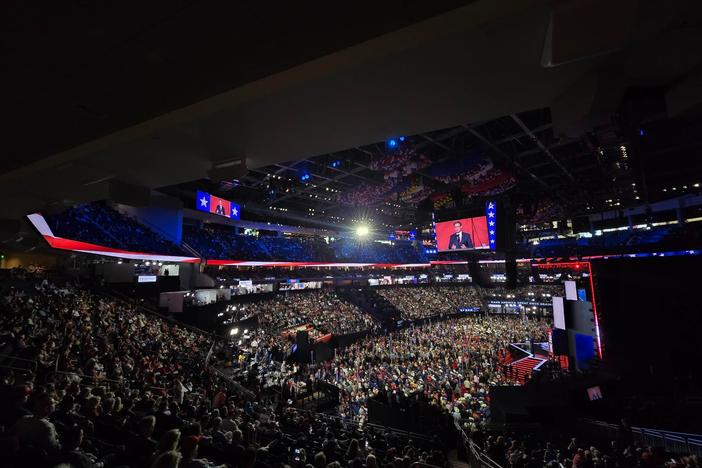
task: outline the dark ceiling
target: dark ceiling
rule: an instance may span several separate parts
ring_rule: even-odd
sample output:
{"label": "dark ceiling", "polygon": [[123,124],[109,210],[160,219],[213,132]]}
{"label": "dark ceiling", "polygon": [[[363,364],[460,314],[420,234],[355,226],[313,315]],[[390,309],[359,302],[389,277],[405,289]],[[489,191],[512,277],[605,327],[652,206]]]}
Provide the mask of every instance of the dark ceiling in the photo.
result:
{"label": "dark ceiling", "polygon": [[[196,185],[256,206],[258,217],[293,212],[306,218],[310,207],[331,217],[349,211],[326,196],[326,188],[345,193],[362,184],[382,181],[382,174],[363,167],[385,154],[384,139],[402,133],[432,161],[459,160],[468,152],[483,152],[520,181],[513,191],[525,196],[553,198],[573,213],[656,199],[665,187],[699,171],[699,158],[691,159],[699,147],[699,85],[702,75],[702,3],[694,0],[673,0],[669,2],[621,1],[476,0],[444,2],[397,1],[349,4],[272,2],[157,1],[153,2],[4,2],[0,11],[3,58],[4,149],[0,165],[0,197],[8,217],[23,217],[27,212],[109,198],[111,183],[126,183],[150,189],[172,188],[185,202]],[[251,172],[231,188],[203,180],[215,164],[244,157]],[[296,180],[294,191],[270,194],[270,173]],[[395,225],[411,222],[417,206],[402,206],[386,221]],[[425,174],[418,174],[434,191],[453,190]],[[299,165],[311,173],[313,187],[298,184]],[[344,165],[332,168],[327,163],[338,158]],[[646,129],[646,137],[636,136],[640,126]]]}
{"label": "dark ceiling", "polygon": [[[431,159],[432,165],[447,162],[458,167],[462,161],[477,155],[490,158],[497,167],[514,175],[518,183],[506,191],[516,201],[548,199],[562,207],[570,217],[639,205],[644,202],[654,202],[684,193],[698,193],[702,177],[702,160],[689,156],[702,146],[702,113],[694,112],[675,118],[658,116],[635,128],[613,121],[608,125],[601,125],[577,138],[555,137],[550,110],[538,109],[532,111],[517,113],[477,124],[470,124],[408,136],[401,146],[413,148],[415,161],[420,155]],[[411,228],[426,224],[433,207],[430,196],[414,202],[403,201],[396,192],[363,206],[340,202],[340,197],[353,193],[363,186],[377,186],[383,183],[383,171],[371,170],[372,163],[396,151],[384,141],[300,160],[285,162],[251,170],[247,175],[237,180],[215,182],[205,179],[165,188],[161,191],[181,199],[186,207],[192,206],[196,190],[205,190],[240,203],[247,219],[323,227],[347,226],[355,220],[364,219],[381,228]],[[458,184],[445,183],[433,177],[430,166],[407,177],[418,178],[435,194],[457,192]],[[657,95],[659,90],[650,90],[647,95]],[[306,180],[300,180],[305,173],[311,176]]]}
{"label": "dark ceiling", "polygon": [[102,2],[80,1],[16,1],[4,1],[0,7],[0,31],[3,61],[3,85],[0,92],[5,117],[3,157],[0,161],[0,173],[253,81],[469,3],[465,0],[434,2],[391,0],[379,2],[333,2],[312,0],[303,2],[180,0]]}

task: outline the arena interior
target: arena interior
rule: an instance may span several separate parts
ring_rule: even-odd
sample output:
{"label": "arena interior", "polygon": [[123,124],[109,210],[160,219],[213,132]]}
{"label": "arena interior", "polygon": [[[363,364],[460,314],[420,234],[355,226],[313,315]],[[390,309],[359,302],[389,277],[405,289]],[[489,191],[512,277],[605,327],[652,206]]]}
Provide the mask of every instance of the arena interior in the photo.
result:
{"label": "arena interior", "polygon": [[2,5],[4,145],[0,168],[0,465],[4,467],[469,468],[699,468],[702,451],[701,279],[702,211],[702,3],[692,0],[481,0],[330,3],[312,2],[7,2]]}

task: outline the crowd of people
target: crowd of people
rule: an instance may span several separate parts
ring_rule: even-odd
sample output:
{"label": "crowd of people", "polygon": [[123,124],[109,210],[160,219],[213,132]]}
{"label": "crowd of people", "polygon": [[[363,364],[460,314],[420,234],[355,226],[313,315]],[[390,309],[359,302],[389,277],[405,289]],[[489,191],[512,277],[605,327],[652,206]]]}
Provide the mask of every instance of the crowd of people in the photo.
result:
{"label": "crowd of people", "polygon": [[[518,251],[521,256],[538,258],[551,257],[566,257],[609,254],[618,255],[646,250],[655,245],[659,251],[693,249],[698,247],[702,238],[702,222],[688,222],[681,225],[673,225],[657,226],[647,225],[634,228],[613,230],[605,232],[601,230],[594,230],[586,235],[575,235],[580,233],[574,233],[570,235],[564,235],[551,229],[524,233],[522,241],[518,245]],[[619,226],[626,226],[628,221],[622,218]]]}
{"label": "crowd of people", "polygon": [[260,325],[270,329],[280,331],[304,324],[307,324],[319,332],[340,335],[350,334],[366,330],[378,330],[380,326],[373,318],[354,305],[340,298],[335,292],[328,290],[292,292],[279,295],[271,299],[266,299],[252,304]]}
{"label": "crowd of people", "polygon": [[59,214],[47,215],[45,219],[56,236],[135,252],[156,253],[178,256],[185,255],[179,246],[154,231],[143,225],[133,218],[117,211],[104,202],[96,202],[77,205]]}
{"label": "crowd of people", "polygon": [[[198,456],[198,446],[219,457],[234,450],[232,443],[242,439],[241,431],[233,430],[238,424],[242,429],[254,421],[255,411],[244,412],[244,402],[235,395],[227,399],[228,382],[204,365],[212,337],[203,333],[139,311],[131,304],[95,294],[70,283],[54,284],[44,279],[2,290],[0,322],[2,353],[0,413],[0,463],[4,466],[57,466],[61,463],[81,467],[124,466],[179,466],[171,460],[182,460],[182,466],[213,466]],[[225,420],[234,439],[221,439]]]}
{"label": "crowd of people", "polygon": [[403,320],[414,320],[454,313],[461,307],[481,307],[481,297],[473,286],[425,286],[423,287],[401,287],[387,288],[378,290],[378,294],[384,298],[399,310]]}
{"label": "crowd of people", "polygon": [[[91,467],[123,466],[138,467],[285,466],[301,467],[308,462],[317,467],[408,467],[413,461],[445,466],[446,458],[438,443],[423,446],[388,432],[369,429],[362,432],[336,418],[326,419],[316,414],[300,412],[254,387],[254,392],[240,389],[205,365],[211,336],[140,311],[132,304],[102,296],[70,283],[58,284],[32,279],[25,288],[12,287],[2,291],[0,323],[3,350],[0,389],[0,443],[5,448],[0,455],[2,466],[68,466]],[[299,310],[318,308],[347,319],[356,312],[327,292],[290,294]],[[275,366],[263,329],[250,332],[248,351],[235,358],[242,369],[263,361]],[[20,369],[21,362],[36,362],[36,368]]]}
{"label": "crowd of people", "polygon": [[313,371],[317,378],[336,385],[341,391],[340,413],[345,416],[362,421],[367,418],[367,399],[379,396],[390,403],[405,398],[420,397],[429,403],[450,413],[473,429],[488,416],[487,392],[491,385],[509,385],[518,383],[509,377],[504,364],[509,343],[525,340],[545,341],[548,326],[546,322],[473,317],[463,317],[404,329],[383,336],[369,337],[353,344],[338,352],[332,361],[320,364]]}
{"label": "crowd of people", "polygon": [[269,260],[270,257],[262,244],[258,242],[256,238],[252,236],[237,235],[230,228],[226,228],[185,225],[183,231],[183,241],[189,245],[203,257],[210,259],[262,260]]}
{"label": "crowd of people", "polygon": [[409,241],[397,241],[392,244],[376,242],[370,240],[346,238],[340,238],[330,244],[335,252],[335,261],[346,262],[389,263],[426,263],[427,261],[424,250],[416,247]]}
{"label": "crowd of people", "polygon": [[564,434],[545,437],[541,434],[528,433],[522,434],[481,431],[474,431],[471,437],[492,460],[501,466],[518,468],[537,467],[570,467],[575,468],[646,467],[687,468],[698,468],[702,465],[696,455],[682,455],[669,453],[662,447],[643,444],[632,438],[625,422],[618,437],[610,438],[602,436],[587,439]]}
{"label": "crowd of people", "polygon": [[230,229],[215,227],[198,227],[187,225],[183,232],[183,240],[203,257],[212,259],[255,260],[265,261],[336,262],[390,263],[421,263],[427,261],[423,249],[417,247],[408,241],[398,241],[393,244],[381,243],[365,240],[346,238],[339,238],[329,242],[317,236],[256,236],[236,234]]}
{"label": "crowd of people", "polygon": [[332,249],[324,240],[317,236],[297,236],[293,237],[279,236],[260,236],[258,241],[262,242],[273,260],[306,262],[317,261],[334,261],[334,253]]}
{"label": "crowd of people", "polygon": [[[136,305],[89,291],[87,287],[64,281],[49,281],[41,275],[12,273],[0,288],[0,442],[0,466],[158,467],[209,467],[216,466],[318,468],[408,468],[415,462],[447,467],[446,453],[440,440],[414,441],[385,430],[365,426],[371,398],[389,407],[423,403],[454,420],[493,460],[506,467],[555,466],[590,467],[663,466],[663,451],[633,444],[606,446],[596,442],[531,439],[527,435],[489,434],[484,424],[489,418],[489,387],[521,383],[510,370],[509,343],[546,341],[549,322],[517,317],[468,316],[448,319],[439,316],[480,302],[476,287],[432,286],[367,289],[412,318],[428,318],[422,326],[414,325],[388,333],[373,333],[337,349],[329,359],[309,364],[286,364],[281,331],[306,323],[325,333],[345,334],[366,330],[380,331],[376,320],[346,299],[348,295],[327,290],[288,293],[245,305],[257,315],[260,326],[238,332],[224,357],[237,372],[227,376],[207,365],[214,336],[143,311]],[[339,395],[338,416],[303,412],[275,389],[304,382],[335,387]],[[693,456],[668,461],[668,466],[697,468],[700,463]],[[523,290],[539,295],[551,294],[554,285],[538,285]]]}
{"label": "crowd of people", "polygon": [[176,379],[190,378],[182,373],[183,364],[205,352],[208,345],[206,336],[137,311],[132,305],[98,296],[70,284],[58,286],[44,280],[32,290],[10,289],[3,298],[4,313],[0,317],[0,327],[10,332],[5,346],[19,357],[37,361],[44,371],[52,369],[67,375],[95,380],[104,379],[141,383],[162,389],[174,387]]}

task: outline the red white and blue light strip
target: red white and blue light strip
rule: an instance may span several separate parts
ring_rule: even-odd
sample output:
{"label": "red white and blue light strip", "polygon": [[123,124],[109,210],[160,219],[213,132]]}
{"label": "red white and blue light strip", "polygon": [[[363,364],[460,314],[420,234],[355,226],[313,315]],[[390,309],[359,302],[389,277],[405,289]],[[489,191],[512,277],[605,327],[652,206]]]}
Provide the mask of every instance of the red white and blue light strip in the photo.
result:
{"label": "red white and blue light strip", "polygon": [[[437,260],[424,263],[353,263],[331,262],[300,262],[278,261],[247,261],[232,259],[207,259],[189,256],[178,256],[131,251],[113,248],[55,236],[48,224],[42,215],[38,213],[27,215],[28,219],[51,247],[58,249],[111,257],[139,260],[146,260],[172,262],[199,263],[206,261],[209,265],[227,266],[266,267],[326,267],[363,268],[367,267],[400,269],[405,268],[419,268],[446,265],[467,265],[469,261],[461,260]],[[516,263],[536,263],[540,265],[564,262],[634,258],[684,256],[690,255],[695,256],[702,255],[702,249],[693,250],[597,255],[578,257],[518,258]],[[482,259],[477,262],[483,264],[496,264],[505,263],[505,259]],[[490,242],[491,247],[494,251],[494,243]]]}
{"label": "red white and blue light strip", "polygon": [[201,259],[196,257],[186,256],[177,256],[124,250],[55,236],[48,224],[42,215],[38,213],[27,215],[28,219],[51,247],[56,249],[65,250],[116,258],[134,260],[193,263],[200,263]]}
{"label": "red white and blue light strip", "polygon": [[487,201],[486,204],[486,214],[488,229],[488,234],[489,244],[490,250],[496,250],[496,236],[497,228],[496,203],[493,201]]}

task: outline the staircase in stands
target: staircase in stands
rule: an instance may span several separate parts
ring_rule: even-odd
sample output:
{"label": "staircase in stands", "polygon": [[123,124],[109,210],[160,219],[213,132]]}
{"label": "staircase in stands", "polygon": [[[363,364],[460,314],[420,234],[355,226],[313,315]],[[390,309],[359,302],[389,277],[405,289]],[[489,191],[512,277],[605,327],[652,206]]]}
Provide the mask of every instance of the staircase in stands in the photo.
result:
{"label": "staircase in stands", "polygon": [[515,375],[520,384],[524,384],[527,380],[527,376],[532,374],[535,370],[538,370],[538,367],[543,364],[547,360],[531,356],[529,356],[518,360],[510,364],[514,377]]}

